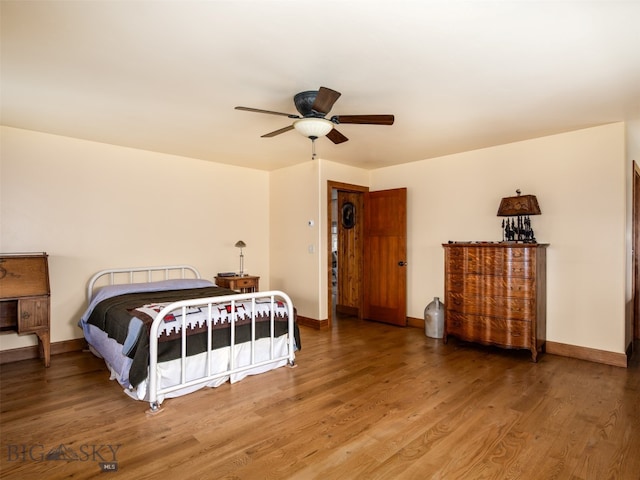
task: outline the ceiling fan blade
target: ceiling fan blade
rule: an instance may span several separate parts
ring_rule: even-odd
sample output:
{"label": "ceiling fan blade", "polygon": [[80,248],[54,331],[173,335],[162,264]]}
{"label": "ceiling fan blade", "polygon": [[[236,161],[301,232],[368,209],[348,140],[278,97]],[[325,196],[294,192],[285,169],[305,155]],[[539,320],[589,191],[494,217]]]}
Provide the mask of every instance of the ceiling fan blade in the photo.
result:
{"label": "ceiling fan blade", "polygon": [[343,143],[344,142],[348,141],[348,138],[334,128],[325,136],[335,144]]}
{"label": "ceiling fan blade", "polygon": [[285,127],[269,133],[262,135],[261,138],[269,137],[273,137],[277,135],[281,134],[294,129],[293,125],[288,125],[290,126]]}
{"label": "ceiling fan blade", "polygon": [[385,125],[392,125],[394,122],[394,115],[339,115],[333,117],[332,120],[336,119],[339,124],[362,124]]}
{"label": "ceiling fan blade", "polygon": [[253,108],[248,107],[236,106],[235,109],[238,110],[253,112],[285,116],[291,118],[302,118],[297,115],[280,112],[272,111]]}
{"label": "ceiling fan blade", "polygon": [[325,87],[320,87],[315,100],[311,108],[317,112],[325,114],[329,112],[337,100],[341,95],[341,93]]}

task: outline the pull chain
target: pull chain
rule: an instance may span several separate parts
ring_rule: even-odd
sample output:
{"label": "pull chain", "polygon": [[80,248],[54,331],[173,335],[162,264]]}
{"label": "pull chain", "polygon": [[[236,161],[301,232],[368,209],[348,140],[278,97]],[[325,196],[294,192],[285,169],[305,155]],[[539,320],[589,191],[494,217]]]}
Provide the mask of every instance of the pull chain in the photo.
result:
{"label": "pull chain", "polygon": [[315,160],[316,158],[315,141],[317,138],[318,137],[312,136],[308,138],[310,138],[312,142],[312,160]]}

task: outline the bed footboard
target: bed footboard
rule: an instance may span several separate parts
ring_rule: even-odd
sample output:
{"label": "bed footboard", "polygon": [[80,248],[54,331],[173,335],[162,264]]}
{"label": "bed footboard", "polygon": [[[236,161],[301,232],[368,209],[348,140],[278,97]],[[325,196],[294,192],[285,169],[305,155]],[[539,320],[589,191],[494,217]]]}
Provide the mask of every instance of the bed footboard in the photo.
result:
{"label": "bed footboard", "polygon": [[[150,328],[149,387],[149,402],[152,413],[159,411],[159,396],[188,387],[207,384],[217,379],[264,366],[286,361],[290,366],[294,365],[295,356],[294,325],[294,311],[291,299],[282,291],[268,291],[179,301],[166,306],[157,315]],[[180,365],[181,377],[179,383],[161,388],[158,384],[158,332],[165,317],[176,311],[181,311],[181,352]],[[202,375],[195,378],[187,378],[187,330],[186,326],[187,308],[197,307],[206,313],[207,342],[205,370]],[[229,363],[225,371],[213,371],[211,361],[214,350],[212,347],[213,313],[219,304],[230,304],[230,346]],[[241,346],[236,343],[236,322],[238,318],[236,306],[238,302],[250,303],[249,315],[251,319],[250,359],[248,364],[236,365],[235,350]],[[256,359],[256,344],[257,298],[264,305],[266,298],[270,303],[270,335],[268,339],[270,346],[269,359]],[[275,307],[278,302],[286,304],[288,315],[286,354],[276,353],[274,346],[276,340],[275,325],[276,316]],[[193,371],[189,375],[193,377]]]}

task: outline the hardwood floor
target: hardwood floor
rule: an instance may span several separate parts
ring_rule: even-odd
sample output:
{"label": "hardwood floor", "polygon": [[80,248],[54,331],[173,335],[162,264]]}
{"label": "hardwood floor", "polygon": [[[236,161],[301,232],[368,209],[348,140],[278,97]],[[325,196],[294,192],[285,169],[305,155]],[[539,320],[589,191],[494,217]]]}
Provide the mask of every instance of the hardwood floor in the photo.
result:
{"label": "hardwood floor", "polygon": [[[638,479],[640,475],[640,363],[636,357],[626,369],[545,354],[534,365],[528,351],[507,351],[430,339],[420,329],[395,327],[349,319],[338,319],[331,330],[319,331],[301,327],[303,348],[298,354],[296,368],[283,368],[239,382],[165,401],[161,414],[146,416],[147,404],[129,399],[109,377],[102,361],[84,352],[55,355],[48,370],[37,359],[2,365],[0,377],[1,479],[113,478],[344,479]],[[101,473],[101,465],[118,468],[117,472]]]}

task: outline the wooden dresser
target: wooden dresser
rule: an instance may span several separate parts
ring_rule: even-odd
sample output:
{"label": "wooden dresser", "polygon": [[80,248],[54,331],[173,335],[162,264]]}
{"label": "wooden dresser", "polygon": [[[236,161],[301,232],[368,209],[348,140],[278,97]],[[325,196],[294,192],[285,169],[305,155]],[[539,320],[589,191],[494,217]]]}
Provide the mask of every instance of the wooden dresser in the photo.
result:
{"label": "wooden dresser", "polygon": [[450,335],[461,340],[509,348],[530,350],[533,362],[537,361],[538,353],[544,351],[546,337],[546,244],[490,243],[452,243],[443,245],[445,252],[445,314],[444,343]]}
{"label": "wooden dresser", "polygon": [[48,258],[46,253],[31,253],[27,254],[0,254],[0,333],[13,332],[20,334],[36,334],[39,341],[41,355],[47,368],[50,364],[50,292],[48,268]]}

